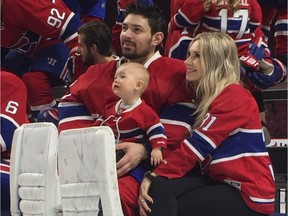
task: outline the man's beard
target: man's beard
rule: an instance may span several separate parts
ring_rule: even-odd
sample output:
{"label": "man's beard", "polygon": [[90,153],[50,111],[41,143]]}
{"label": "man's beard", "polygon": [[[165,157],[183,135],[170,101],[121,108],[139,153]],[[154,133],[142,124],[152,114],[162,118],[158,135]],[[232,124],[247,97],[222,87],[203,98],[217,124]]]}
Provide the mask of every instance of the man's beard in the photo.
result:
{"label": "man's beard", "polygon": [[148,49],[144,50],[140,53],[137,53],[137,51],[128,49],[123,49],[122,47],[122,54],[125,58],[133,60],[142,58],[146,58],[148,56],[149,52],[149,50]]}
{"label": "man's beard", "polygon": [[94,63],[95,61],[95,57],[90,53],[92,52],[88,52],[86,57],[83,62],[87,67],[96,63]]}

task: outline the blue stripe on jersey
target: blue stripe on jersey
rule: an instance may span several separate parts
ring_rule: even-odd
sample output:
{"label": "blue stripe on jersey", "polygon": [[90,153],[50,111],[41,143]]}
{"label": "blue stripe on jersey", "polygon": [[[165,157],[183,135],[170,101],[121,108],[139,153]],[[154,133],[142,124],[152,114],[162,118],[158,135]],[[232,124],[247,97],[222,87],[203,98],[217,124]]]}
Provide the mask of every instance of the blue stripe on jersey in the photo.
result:
{"label": "blue stripe on jersey", "polygon": [[210,154],[214,160],[234,156],[243,153],[253,153],[266,152],[266,147],[263,140],[262,133],[253,133],[239,132],[235,134],[230,136],[224,141],[214,150],[213,145],[210,144],[208,140],[203,137],[199,134],[194,132],[190,138],[186,138],[190,145],[192,145],[205,159],[205,155]]}
{"label": "blue stripe on jersey", "polygon": [[268,41],[268,39],[270,35],[270,27],[262,25],[262,28],[261,28],[265,36],[266,41]]}
{"label": "blue stripe on jersey", "polygon": [[147,133],[148,131],[148,136],[150,137],[156,135],[163,134],[164,136],[165,132],[164,128],[162,124],[158,124],[158,126],[149,131],[148,129]]}
{"label": "blue stripe on jersey", "polygon": [[139,166],[137,167],[131,171],[130,175],[134,177],[139,183],[141,183],[143,179],[145,174],[148,170],[149,169],[144,169],[143,167]]}
{"label": "blue stripe on jersey", "polygon": [[159,115],[160,119],[167,119],[177,121],[181,121],[191,125],[193,125],[196,118],[196,116],[194,115],[192,115],[195,111],[196,110],[192,103],[177,103],[179,104],[169,105],[171,106],[166,106],[161,110]]}
{"label": "blue stripe on jersey", "polygon": [[220,145],[212,156],[214,160],[233,156],[244,153],[252,153],[267,152],[266,147],[263,140],[262,133],[250,133],[238,132],[237,134],[230,136]]}
{"label": "blue stripe on jersey", "polygon": [[195,152],[196,155],[201,154],[204,159],[207,154],[211,154],[211,151],[212,153],[214,149],[212,145],[202,137],[198,134],[194,132],[193,132],[192,136],[191,136],[185,140],[189,141],[185,143],[192,145],[191,146],[199,152],[197,153]]}
{"label": "blue stripe on jersey", "polygon": [[139,183],[141,183],[143,179],[145,174],[149,169],[147,165],[146,166],[145,161],[142,161],[139,165],[130,172],[129,175],[133,176]]}
{"label": "blue stripe on jersey", "polygon": [[125,139],[134,137],[143,136],[138,138],[142,139],[146,134],[145,131],[144,132],[141,128],[137,127],[139,128],[135,128],[131,130],[120,130],[120,140],[123,139]]}
{"label": "blue stripe on jersey", "polygon": [[82,24],[78,16],[74,15],[71,19],[67,26],[66,27],[63,34],[61,35],[61,39],[64,41],[72,35],[77,32],[78,29]]}
{"label": "blue stripe on jersey", "polygon": [[188,18],[185,18],[183,15],[185,14],[181,15],[180,13],[181,12],[177,13],[174,17],[175,20],[177,25],[179,25],[179,26],[184,28],[185,27],[194,26],[195,24],[195,26],[199,23],[194,23],[188,20]]}
{"label": "blue stripe on jersey", "polygon": [[79,15],[80,14],[81,6],[80,8],[80,3],[79,1],[63,0],[62,0],[69,9],[74,12],[74,13]]}
{"label": "blue stripe on jersey", "polygon": [[170,53],[170,57],[184,60],[186,59],[188,47],[192,40],[192,38],[186,38],[182,37],[172,48],[171,46]]}
{"label": "blue stripe on jersey", "polygon": [[72,117],[76,117],[91,116],[90,112],[88,110],[85,105],[80,105],[76,106],[58,106],[59,108],[59,121],[60,121],[66,118]]}
{"label": "blue stripe on jersey", "polygon": [[[223,32],[226,33],[230,33],[228,32],[234,33],[238,33],[240,28],[241,29],[245,29],[245,33],[248,29],[248,25],[244,26],[246,27],[244,28],[240,25],[244,22],[243,21],[241,18],[228,18],[227,28],[227,32]],[[216,19],[212,19],[211,17],[204,16],[202,20],[203,20],[203,25],[207,25],[207,27],[212,28],[216,30],[221,31],[221,21],[220,17]]]}
{"label": "blue stripe on jersey", "polygon": [[275,32],[279,32],[280,31],[286,32],[287,35],[288,27],[288,23],[286,19],[286,22],[276,22],[275,25],[274,30],[275,28]]}
{"label": "blue stripe on jersey", "polygon": [[16,127],[12,122],[5,118],[1,117],[1,135],[4,140],[6,145],[6,149],[11,149],[12,141],[14,132],[16,128]]}

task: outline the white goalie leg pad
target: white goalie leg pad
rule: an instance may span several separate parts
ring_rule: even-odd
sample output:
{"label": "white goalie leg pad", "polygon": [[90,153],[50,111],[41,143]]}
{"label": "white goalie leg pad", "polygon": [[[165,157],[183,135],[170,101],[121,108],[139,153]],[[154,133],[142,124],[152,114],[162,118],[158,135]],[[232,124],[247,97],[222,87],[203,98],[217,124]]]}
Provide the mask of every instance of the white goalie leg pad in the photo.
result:
{"label": "white goalie leg pad", "polygon": [[43,187],[23,187],[21,186],[18,191],[19,195],[19,197],[23,200],[40,200],[44,201],[45,199],[45,188]]}
{"label": "white goalie leg pad", "polygon": [[90,212],[94,211],[95,212],[99,212],[98,204],[100,200],[100,197],[94,196],[90,197],[80,197],[66,198],[62,199],[62,205],[66,207],[63,210],[65,216],[65,212],[76,212],[74,213],[81,212]]}
{"label": "white goalie leg pad", "polygon": [[30,187],[37,186],[45,186],[45,175],[40,173],[20,173],[18,177],[18,185],[23,186],[32,186]]}
{"label": "white goalie leg pad", "polygon": [[86,212],[90,214],[97,212],[99,212],[98,204],[100,200],[100,196],[99,191],[98,184],[94,182],[87,182],[83,183],[77,183],[65,184],[61,186],[62,205],[64,206],[64,214],[66,214],[66,212],[76,212],[74,213],[81,212]]}
{"label": "white goalie leg pad", "polygon": [[[116,216],[123,216],[119,195],[116,168],[115,141],[113,131],[108,127],[102,126],[100,127],[95,127],[67,130],[60,133],[58,146],[59,174],[61,189],[62,201],[63,212],[64,216],[68,213],[69,205],[76,205],[78,209],[85,210],[94,209],[98,209],[98,202],[93,202],[91,205],[87,206],[84,200],[92,194],[92,197],[96,197],[93,192],[87,191],[85,187],[97,188],[98,188],[103,211],[103,215]],[[66,190],[72,189],[71,195],[72,194],[81,187],[85,188],[85,193],[81,193],[83,202],[80,197],[70,199],[66,202],[62,194],[71,194]],[[80,184],[79,188],[68,184]],[[96,187],[94,186],[94,182],[99,185]],[[72,215],[77,215],[82,211],[77,211],[79,212]],[[82,207],[77,206],[79,205],[86,205]]]}
{"label": "white goalie leg pad", "polygon": [[37,201],[33,200],[21,200],[20,203],[20,208],[22,213],[25,214],[31,214],[36,215],[43,214],[44,216],[45,212],[45,202],[42,200]]}
{"label": "white goalie leg pad", "polygon": [[[43,215],[56,215],[56,206],[58,206],[60,202],[59,195],[57,195],[59,184],[57,173],[57,155],[58,131],[54,124],[50,123],[32,123],[28,124],[24,124],[14,132],[11,154],[10,184],[11,200],[11,214],[14,215],[24,214]],[[21,196],[21,201],[19,196]]]}
{"label": "white goalie leg pad", "polygon": [[70,197],[78,197],[95,196],[99,196],[99,190],[98,183],[94,182],[84,182],[82,183],[81,182],[77,183],[63,184],[61,186],[61,196],[69,198]]}

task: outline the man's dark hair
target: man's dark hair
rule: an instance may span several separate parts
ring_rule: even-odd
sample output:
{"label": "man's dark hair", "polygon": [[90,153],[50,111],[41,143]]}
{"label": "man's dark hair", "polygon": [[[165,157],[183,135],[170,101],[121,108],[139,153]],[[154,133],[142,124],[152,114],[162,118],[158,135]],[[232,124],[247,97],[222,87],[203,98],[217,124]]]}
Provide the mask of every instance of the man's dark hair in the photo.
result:
{"label": "man's dark hair", "polygon": [[166,35],[167,29],[167,24],[165,20],[163,11],[156,5],[154,3],[153,5],[143,4],[136,2],[132,2],[134,3],[129,4],[125,14],[125,17],[130,14],[134,14],[143,16],[143,17],[148,19],[148,23],[151,29],[151,33],[152,35],[156,33],[157,32],[161,32],[165,35]]}
{"label": "man's dark hair", "polygon": [[78,34],[82,34],[86,37],[84,37],[84,42],[87,47],[91,47],[95,43],[97,47],[100,54],[104,56],[111,56],[112,54],[112,34],[111,30],[104,22],[100,21],[91,21],[89,22],[84,24],[77,30]]}

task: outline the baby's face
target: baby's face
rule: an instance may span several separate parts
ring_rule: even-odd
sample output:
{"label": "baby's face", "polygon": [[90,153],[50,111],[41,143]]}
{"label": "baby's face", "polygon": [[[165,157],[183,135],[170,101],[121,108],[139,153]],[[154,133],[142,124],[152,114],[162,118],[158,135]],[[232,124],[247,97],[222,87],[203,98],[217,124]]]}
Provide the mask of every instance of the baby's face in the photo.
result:
{"label": "baby's face", "polygon": [[123,99],[127,99],[132,96],[136,87],[137,82],[133,73],[129,67],[119,67],[116,72],[114,78],[114,80],[112,86],[112,91],[119,97]]}

